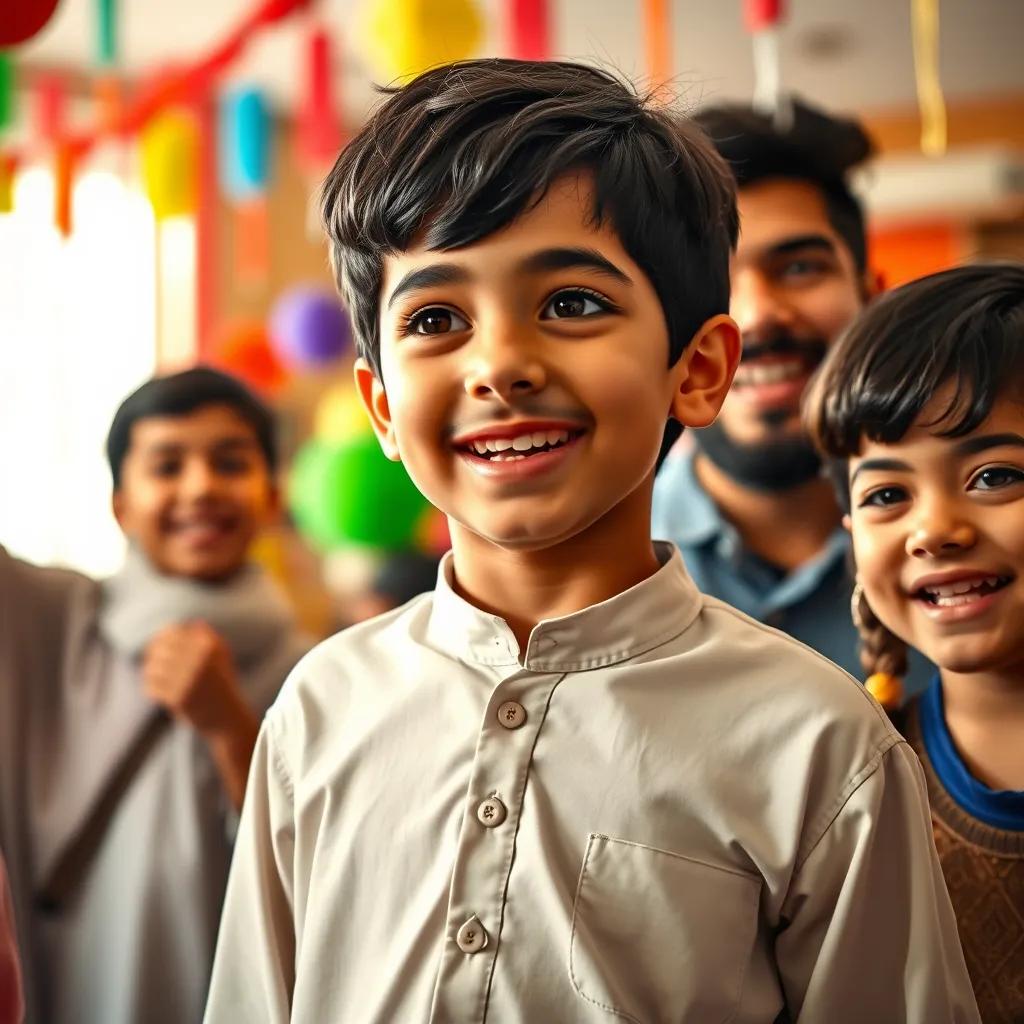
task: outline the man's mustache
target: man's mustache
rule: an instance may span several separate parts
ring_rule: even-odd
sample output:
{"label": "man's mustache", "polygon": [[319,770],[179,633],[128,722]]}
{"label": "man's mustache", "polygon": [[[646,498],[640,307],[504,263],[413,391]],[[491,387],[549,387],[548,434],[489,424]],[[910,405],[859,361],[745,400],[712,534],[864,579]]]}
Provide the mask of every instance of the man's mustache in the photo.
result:
{"label": "man's mustache", "polygon": [[743,340],[743,349],[741,360],[743,362],[771,355],[796,355],[804,358],[814,366],[821,361],[827,352],[828,344],[824,338],[799,339],[789,334],[780,333],[767,338],[755,335],[744,335]]}

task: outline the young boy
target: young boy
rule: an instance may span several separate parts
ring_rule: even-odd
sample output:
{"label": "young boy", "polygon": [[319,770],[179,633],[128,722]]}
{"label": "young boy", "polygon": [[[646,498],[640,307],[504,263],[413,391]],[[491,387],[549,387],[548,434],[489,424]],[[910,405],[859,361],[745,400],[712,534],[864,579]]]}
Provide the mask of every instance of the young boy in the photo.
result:
{"label": "young boy", "polygon": [[857,322],[825,365],[807,414],[823,453],[832,458],[853,541],[860,585],[856,610],[866,671],[890,677],[904,673],[908,644],[922,651],[939,669],[931,686],[893,715],[925,767],[935,837],[983,1020],[988,1024],[1024,1021],[1024,511],[1024,266],[995,264],[960,267],[917,280],[889,294]]}
{"label": "young boy", "polygon": [[738,223],[727,169],[698,130],[643,102],[610,75],[581,65],[484,60],[437,68],[392,94],[334,166],[323,196],[336,267],[361,340],[357,381],[383,447],[450,518],[453,546],[434,593],[328,640],[299,665],[267,718],[257,745],[219,942],[206,1021],[480,1022],[717,1021],[753,1022],[976,1021],[977,1016],[929,829],[918,763],[868,694],[822,656],[696,591],[673,547],[650,540],[652,478],[669,416],[690,427],[712,422],[740,357],[737,329],[728,316],[728,262]]}
{"label": "young boy", "polygon": [[199,1021],[205,1000],[234,827],[260,717],[304,649],[278,593],[261,571],[246,561],[250,541],[278,510],[274,425],[270,413],[238,382],[208,368],[152,380],[126,399],[115,416],[108,438],[115,515],[131,544],[122,572],[102,584],[65,570],[38,568],[13,559],[0,547],[0,846],[8,859],[25,974],[29,1021],[116,1024]]}

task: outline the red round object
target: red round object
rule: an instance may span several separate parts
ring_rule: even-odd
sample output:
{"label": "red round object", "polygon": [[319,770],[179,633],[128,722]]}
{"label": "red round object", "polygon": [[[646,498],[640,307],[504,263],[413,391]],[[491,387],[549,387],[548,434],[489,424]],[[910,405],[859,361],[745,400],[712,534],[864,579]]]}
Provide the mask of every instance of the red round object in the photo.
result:
{"label": "red round object", "polygon": [[783,8],[783,0],[744,0],[744,19],[746,27],[749,32],[758,32],[776,26],[782,19],[784,13]]}
{"label": "red round object", "polygon": [[10,47],[25,42],[37,33],[48,21],[56,9],[57,0],[16,0],[13,4],[5,3],[3,15],[0,19],[0,48]]}
{"label": "red round object", "polygon": [[222,333],[215,351],[215,363],[228,372],[236,375],[258,391],[271,395],[278,391],[287,381],[288,373],[276,356],[270,344],[269,336],[264,325],[256,320],[245,320],[228,325]]}

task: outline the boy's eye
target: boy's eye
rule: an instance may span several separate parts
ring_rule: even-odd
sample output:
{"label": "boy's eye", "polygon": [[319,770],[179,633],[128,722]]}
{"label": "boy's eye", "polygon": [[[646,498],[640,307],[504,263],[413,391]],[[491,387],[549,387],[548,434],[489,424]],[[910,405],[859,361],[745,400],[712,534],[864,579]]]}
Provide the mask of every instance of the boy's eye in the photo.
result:
{"label": "boy's eye", "polygon": [[453,311],[445,307],[430,307],[416,312],[405,321],[403,332],[407,334],[413,333],[424,335],[440,335],[468,329],[469,325],[465,319]]}
{"label": "boy's eye", "polygon": [[985,467],[974,476],[968,489],[982,491],[994,491],[1007,487],[1024,480],[1024,471],[1016,467],[1004,466]]}
{"label": "boy's eye", "polygon": [[888,507],[907,500],[907,493],[903,488],[895,486],[883,486],[865,495],[857,506],[861,508],[868,507]]}
{"label": "boy's eye", "polygon": [[181,466],[179,461],[175,460],[169,460],[165,461],[161,461],[151,464],[150,471],[153,476],[164,478],[170,478],[177,474],[180,470]]}
{"label": "boy's eye", "polygon": [[779,275],[782,279],[795,280],[821,275],[829,269],[829,265],[824,260],[807,258],[796,258],[785,263],[780,267]]}
{"label": "boy's eye", "polygon": [[250,461],[244,457],[236,456],[220,456],[215,460],[214,465],[215,471],[227,475],[238,475],[243,474],[250,469]]}
{"label": "boy's eye", "polygon": [[541,319],[562,319],[586,317],[607,312],[611,306],[604,298],[594,293],[577,289],[560,291],[549,299],[541,314]]}

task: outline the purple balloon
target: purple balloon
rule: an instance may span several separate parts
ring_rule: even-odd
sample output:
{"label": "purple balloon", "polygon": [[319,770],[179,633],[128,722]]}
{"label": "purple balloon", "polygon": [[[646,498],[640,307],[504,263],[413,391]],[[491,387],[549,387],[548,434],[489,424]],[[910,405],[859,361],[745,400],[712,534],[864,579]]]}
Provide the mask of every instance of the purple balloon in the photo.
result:
{"label": "purple balloon", "polygon": [[348,317],[335,296],[327,290],[305,286],[286,293],[276,304],[272,311],[270,321],[270,333],[274,349],[284,362],[293,366],[319,366],[337,359],[349,345],[351,335]]}

